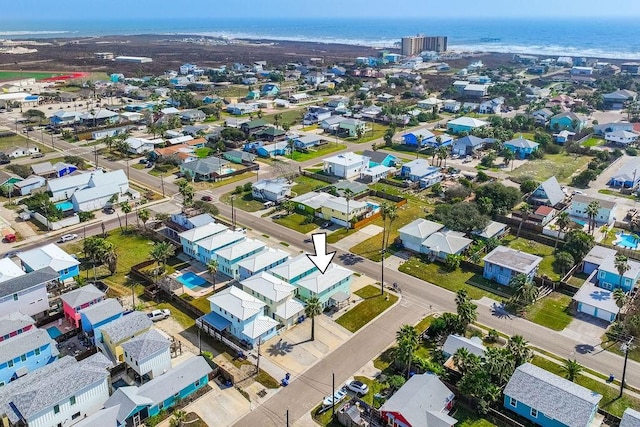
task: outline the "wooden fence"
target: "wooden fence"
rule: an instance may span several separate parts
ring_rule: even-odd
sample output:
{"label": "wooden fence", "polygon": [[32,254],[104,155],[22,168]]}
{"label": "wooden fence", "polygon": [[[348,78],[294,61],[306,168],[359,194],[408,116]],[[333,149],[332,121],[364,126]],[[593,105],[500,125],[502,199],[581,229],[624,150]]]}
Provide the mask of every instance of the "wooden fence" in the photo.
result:
{"label": "wooden fence", "polygon": [[340,178],[333,176],[309,172],[304,170],[300,172],[304,176],[310,177],[318,180],[326,182],[332,184],[334,184],[341,180],[340,179]]}

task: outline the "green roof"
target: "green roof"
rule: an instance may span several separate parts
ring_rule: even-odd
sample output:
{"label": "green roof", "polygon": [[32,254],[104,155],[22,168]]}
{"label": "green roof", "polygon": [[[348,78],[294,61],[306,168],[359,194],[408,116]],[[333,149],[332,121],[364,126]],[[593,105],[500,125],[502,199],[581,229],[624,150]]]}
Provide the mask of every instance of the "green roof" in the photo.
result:
{"label": "green roof", "polygon": [[254,129],[267,126],[269,123],[262,119],[257,119],[245,123],[240,126],[243,128]]}

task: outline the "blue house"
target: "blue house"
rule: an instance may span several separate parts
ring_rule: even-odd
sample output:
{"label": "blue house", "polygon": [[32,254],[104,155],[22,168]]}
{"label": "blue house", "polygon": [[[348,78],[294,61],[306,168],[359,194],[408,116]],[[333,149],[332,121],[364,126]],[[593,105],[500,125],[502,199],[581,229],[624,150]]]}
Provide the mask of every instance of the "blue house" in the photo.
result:
{"label": "blue house", "polygon": [[329,70],[336,76],[342,76],[346,75],[346,71],[347,72],[345,68],[340,66],[334,66]]}
{"label": "blue house", "polygon": [[118,388],[104,404],[104,408],[119,407],[117,417],[118,425],[127,426],[138,425],[147,418],[158,414],[162,411],[170,409],[178,402],[184,400],[203,387],[208,384],[212,369],[203,356],[197,356],[188,359],[161,375],[139,386],[127,386]]}
{"label": "blue house", "polygon": [[268,272],[282,280],[283,280],[290,284],[294,284],[300,280],[318,271],[317,267],[313,264],[305,254],[301,254],[269,270]]}
{"label": "blue house", "polygon": [[238,242],[245,240],[246,236],[242,233],[229,230],[224,231],[224,232],[209,236],[197,241],[194,246],[196,255],[193,257],[205,264],[212,260],[217,260],[217,251],[232,245]]}
{"label": "blue house", "polygon": [[516,369],[504,390],[504,407],[538,425],[545,427],[589,427],[597,412],[598,404],[602,397],[600,394],[567,380],[529,363],[525,363]]}
{"label": "blue house", "polygon": [[268,144],[259,146],[256,150],[256,154],[262,157],[282,156],[289,155],[291,151],[289,143],[286,141],[280,141],[272,144]]}
{"label": "blue house", "polygon": [[0,318],[0,386],[3,386],[14,380],[55,360],[59,354],[55,342],[46,330],[36,328],[34,319],[20,312],[16,312]]}
{"label": "blue house", "polygon": [[483,258],[484,262],[483,277],[487,279],[492,280],[502,285],[508,286],[512,278],[519,274],[524,274],[532,281],[538,270],[539,264],[543,261],[541,257],[512,249],[504,246],[498,246]]}
{"label": "blue house", "polygon": [[421,188],[426,188],[442,180],[442,175],[440,172],[440,168],[429,164],[428,160],[424,159],[416,159],[402,165],[400,175],[402,178],[417,182],[426,178],[425,185]]}
{"label": "blue house", "polygon": [[52,243],[47,245],[18,253],[17,256],[20,260],[23,267],[27,273],[49,267],[58,272],[61,281],[75,277],[79,275],[79,268],[80,262],[75,258],[68,254],[55,244]]}
{"label": "blue house", "polygon": [[535,142],[526,139],[521,136],[511,140],[504,143],[504,147],[515,153],[516,158],[521,159],[525,159],[538,149],[539,144]]}
{"label": "blue house", "polygon": [[459,118],[452,120],[447,123],[447,131],[454,134],[458,134],[464,132],[469,133],[473,130],[487,125],[490,123],[479,119],[468,117],[459,117]]}
{"label": "blue house", "polygon": [[82,329],[86,334],[92,335],[94,331],[98,331],[95,338],[95,342],[100,342],[101,334],[97,328],[121,317],[124,311],[123,308],[117,299],[109,298],[88,307],[80,311],[80,317]]}
{"label": "blue house", "polygon": [[610,256],[605,259],[600,266],[597,274],[598,286],[604,289],[613,290],[620,288],[625,292],[631,291],[640,277],[640,263],[630,259],[626,261],[629,268],[621,277],[615,265],[615,256]]}
{"label": "blue house", "polygon": [[307,135],[303,136],[297,137],[293,139],[294,145],[296,149],[306,150],[318,146],[322,142],[322,138],[317,135]]}
{"label": "blue house", "polygon": [[58,162],[53,166],[57,172],[57,176],[60,177],[71,174],[76,171],[77,171],[78,167],[72,164],[62,162]]}
{"label": "blue house", "polygon": [[280,93],[280,89],[279,85],[273,83],[269,83],[264,85],[263,85],[261,89],[261,95],[264,96],[275,96],[279,94]]}
{"label": "blue house", "polygon": [[260,341],[266,341],[275,334],[278,322],[265,315],[266,304],[237,287],[229,287],[209,297],[211,312],[200,318],[201,322],[220,332],[230,333],[239,340],[247,343],[252,347]]}
{"label": "blue house", "polygon": [[[178,223],[178,225],[187,229],[177,235],[183,248],[183,252],[190,257],[198,259],[198,250],[197,243],[211,236],[217,235],[227,230],[227,227],[221,224],[208,221],[204,224],[193,227],[185,219],[183,223]],[[176,218],[176,219],[180,220],[180,218]]]}
{"label": "blue house", "polygon": [[418,145],[422,147],[426,145],[428,141],[436,136],[429,129],[423,128],[407,133],[402,136],[404,144],[410,146],[418,146]]}
{"label": "blue house", "polygon": [[552,130],[560,131],[561,130],[568,130],[574,132],[579,132],[586,127],[586,118],[575,113],[571,112],[565,112],[552,116],[549,122],[549,125]]}
{"label": "blue house", "polygon": [[611,179],[609,180],[608,185],[614,187],[633,188],[640,183],[640,162],[635,157],[633,159],[625,163],[622,167],[617,169],[612,175]]}
{"label": "blue house", "polygon": [[392,167],[396,165],[398,161],[397,157],[391,154],[382,151],[364,150],[362,155],[369,158],[369,167],[373,167],[381,165],[383,166]]}

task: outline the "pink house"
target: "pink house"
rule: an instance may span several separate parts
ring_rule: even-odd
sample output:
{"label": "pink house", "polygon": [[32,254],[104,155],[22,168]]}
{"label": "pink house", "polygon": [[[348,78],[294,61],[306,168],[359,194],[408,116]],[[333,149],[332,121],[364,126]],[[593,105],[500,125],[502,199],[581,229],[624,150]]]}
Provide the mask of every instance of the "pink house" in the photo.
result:
{"label": "pink house", "polygon": [[63,307],[65,318],[77,328],[80,326],[80,321],[81,317],[80,310],[102,301],[105,297],[105,293],[101,291],[92,284],[90,284],[80,288],[64,294],[60,297],[63,303]]}

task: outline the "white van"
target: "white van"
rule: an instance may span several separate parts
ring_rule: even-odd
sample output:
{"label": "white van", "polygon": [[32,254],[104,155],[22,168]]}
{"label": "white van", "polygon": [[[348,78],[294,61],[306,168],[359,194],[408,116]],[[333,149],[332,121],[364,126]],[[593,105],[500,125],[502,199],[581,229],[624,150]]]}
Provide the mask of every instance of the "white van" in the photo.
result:
{"label": "white van", "polygon": [[274,206],[274,202],[270,201],[266,201],[268,202],[264,202],[263,205],[264,209],[266,209],[270,208]]}

